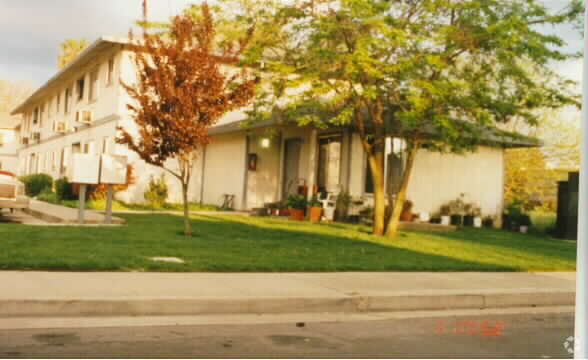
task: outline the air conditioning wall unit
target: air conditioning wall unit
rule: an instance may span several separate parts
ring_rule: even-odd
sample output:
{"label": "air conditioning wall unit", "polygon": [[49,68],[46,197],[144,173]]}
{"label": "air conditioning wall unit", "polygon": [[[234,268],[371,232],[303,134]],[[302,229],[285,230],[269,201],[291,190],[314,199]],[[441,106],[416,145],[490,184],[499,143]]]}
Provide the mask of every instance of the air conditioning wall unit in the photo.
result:
{"label": "air conditioning wall unit", "polygon": [[32,135],[33,140],[39,142],[41,140],[41,136],[40,132],[34,132]]}
{"label": "air conditioning wall unit", "polygon": [[67,132],[67,128],[66,123],[65,121],[59,121],[55,123],[55,132],[61,133],[65,133]]}
{"label": "air conditioning wall unit", "polygon": [[76,114],[76,122],[84,124],[91,124],[93,120],[93,112],[91,111],[77,111]]}

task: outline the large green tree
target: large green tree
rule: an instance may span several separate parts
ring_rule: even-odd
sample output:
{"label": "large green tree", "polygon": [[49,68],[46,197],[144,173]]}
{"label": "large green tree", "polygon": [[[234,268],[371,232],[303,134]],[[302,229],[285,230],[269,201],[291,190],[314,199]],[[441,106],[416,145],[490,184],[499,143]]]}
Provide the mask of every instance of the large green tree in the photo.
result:
{"label": "large green tree", "polygon": [[83,38],[79,39],[67,39],[63,41],[60,45],[60,53],[57,60],[58,62],[58,68],[61,69],[65,67],[74,59],[84,50],[89,46],[87,39]]}
{"label": "large green tree", "polygon": [[[302,125],[312,124],[319,127],[338,125],[352,126],[358,133],[367,156],[374,186],[375,211],[374,234],[395,236],[417,152],[423,148],[436,151],[459,153],[474,151],[479,143],[490,135],[490,129],[517,119],[526,124],[535,125],[541,111],[579,103],[570,83],[551,71],[551,64],[575,56],[562,51],[565,41],[558,36],[543,34],[538,27],[575,21],[583,13],[579,2],[570,2],[558,12],[551,11],[537,0],[309,0],[286,3],[276,8],[267,7],[263,17],[256,13],[256,18],[237,16],[233,21],[257,21],[257,34],[248,61],[263,65],[273,75],[256,105],[256,117],[277,116],[296,121]],[[387,220],[384,170],[385,144],[387,137],[402,137],[406,143],[406,165],[399,188],[395,196],[392,214]],[[271,32],[273,37],[262,36]]]}

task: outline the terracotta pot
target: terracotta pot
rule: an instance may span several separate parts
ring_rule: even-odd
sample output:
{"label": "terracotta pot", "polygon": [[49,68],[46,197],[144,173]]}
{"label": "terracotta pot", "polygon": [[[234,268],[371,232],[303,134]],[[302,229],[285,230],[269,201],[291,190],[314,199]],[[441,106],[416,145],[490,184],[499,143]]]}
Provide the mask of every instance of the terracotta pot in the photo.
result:
{"label": "terracotta pot", "polygon": [[403,211],[401,214],[400,219],[401,221],[410,222],[413,220],[413,214],[409,211]]}
{"label": "terracotta pot", "polygon": [[290,211],[287,209],[279,209],[278,214],[280,216],[288,216],[290,215]]}
{"label": "terracotta pot", "polygon": [[314,207],[310,207],[309,216],[311,222],[320,222],[322,214],[322,207],[318,206],[312,206]]}
{"label": "terracotta pot", "polygon": [[290,219],[293,220],[300,221],[304,220],[305,215],[303,209],[289,209],[290,215]]}

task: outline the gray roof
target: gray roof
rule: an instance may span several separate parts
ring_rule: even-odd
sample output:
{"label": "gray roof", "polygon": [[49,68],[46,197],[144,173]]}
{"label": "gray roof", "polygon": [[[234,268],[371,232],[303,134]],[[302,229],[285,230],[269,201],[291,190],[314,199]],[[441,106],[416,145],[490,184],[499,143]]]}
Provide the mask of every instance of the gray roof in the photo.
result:
{"label": "gray roof", "polygon": [[[542,141],[536,138],[530,137],[517,133],[500,130],[496,128],[484,127],[481,143],[489,146],[511,148],[535,147],[539,147],[543,145]],[[212,127],[209,131],[209,135],[217,135],[226,134],[266,127],[284,125],[294,125],[296,123],[280,121],[274,117],[270,119],[254,122],[249,122],[245,120],[237,121]]]}
{"label": "gray roof", "polygon": [[10,114],[13,115],[23,112],[25,107],[33,104],[41,99],[56,86],[63,86],[62,81],[75,80],[73,79],[68,79],[73,76],[77,70],[82,68],[94,59],[94,56],[107,48],[117,45],[127,44],[129,42],[128,38],[122,38],[103,36],[98,39],[84,50],[72,61],[64,68],[58,72],[44,84],[40,87],[21,104],[14,109]]}

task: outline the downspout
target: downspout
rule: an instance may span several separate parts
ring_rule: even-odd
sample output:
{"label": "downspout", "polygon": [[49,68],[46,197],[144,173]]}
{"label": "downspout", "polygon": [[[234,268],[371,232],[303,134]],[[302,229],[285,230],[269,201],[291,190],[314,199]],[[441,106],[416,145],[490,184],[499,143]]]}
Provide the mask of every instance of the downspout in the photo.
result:
{"label": "downspout", "polygon": [[244,165],[244,174],[243,183],[242,204],[242,210],[247,210],[247,198],[248,176],[248,157],[250,145],[250,141],[249,137],[246,133],[245,136],[245,144]]}
{"label": "downspout", "polygon": [[350,184],[352,167],[352,163],[351,159],[352,155],[353,137],[353,133],[349,128],[347,131],[348,144],[347,155],[347,161],[346,159],[347,165],[346,184],[346,188],[349,193],[351,193]]}
{"label": "downspout", "polygon": [[200,188],[200,205],[203,205],[204,185],[205,177],[205,167],[207,150],[207,146],[206,144],[203,148],[202,160],[201,175]]}

